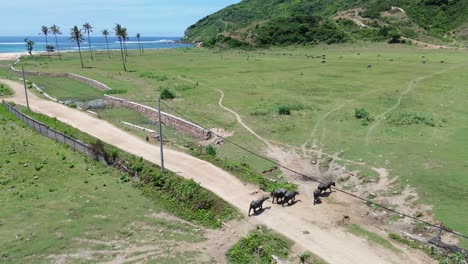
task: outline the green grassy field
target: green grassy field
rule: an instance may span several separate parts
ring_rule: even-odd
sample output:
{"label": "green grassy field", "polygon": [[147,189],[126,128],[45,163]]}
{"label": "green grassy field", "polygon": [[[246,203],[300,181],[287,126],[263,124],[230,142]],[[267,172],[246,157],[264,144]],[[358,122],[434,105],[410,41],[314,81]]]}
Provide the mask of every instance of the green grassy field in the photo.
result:
{"label": "green grassy field", "polygon": [[[1,260],[10,263],[51,263],[57,256],[70,263],[86,261],[90,257],[95,261],[108,261],[127,251],[134,256],[147,253],[147,248],[151,248],[155,263],[193,262],[202,252],[193,250],[177,251],[176,243],[195,243],[205,240],[201,228],[164,215],[164,210],[155,204],[153,200],[142,195],[140,190],[121,180],[124,174],[85,157],[60,144],[41,136],[23,125],[0,105],[0,129],[2,133],[0,140],[0,234],[0,244]],[[128,244],[135,247],[132,254]]]}
{"label": "green grassy field", "polygon": [[[141,57],[131,51],[128,60],[129,72],[123,72],[116,55],[111,60],[99,55],[94,62],[86,61],[91,68],[81,69],[77,54],[67,54],[64,60],[49,62],[43,57],[27,58],[21,62],[27,69],[58,72],[67,71],[94,78],[116,89],[123,89],[128,92],[117,96],[153,106],[162,88],[170,88],[178,97],[166,103],[205,127],[221,127],[234,133],[232,140],[255,150],[263,149],[263,143],[240,126],[233,115],[219,107],[220,89],[225,93],[223,104],[240,114],[246,124],[262,137],[298,147],[304,144],[310,147],[314,139],[329,153],[345,150],[343,158],[354,160],[362,160],[373,166],[387,167],[393,175],[417,188],[421,203],[431,204],[436,217],[446,225],[463,233],[468,234],[468,210],[459,210],[468,207],[468,151],[465,147],[468,143],[468,113],[465,106],[468,96],[466,92],[468,57],[465,51],[432,50],[400,45],[354,45],[342,46],[288,47],[246,52],[237,50],[224,51],[222,61],[219,54],[212,50],[200,49],[159,50],[147,51]],[[269,169],[271,164],[251,156],[228,143],[217,149],[218,154],[233,160],[244,160],[258,170]],[[355,108],[365,108],[375,120],[366,124],[355,118]],[[292,108],[291,115],[278,115],[280,105]],[[326,63],[322,63],[322,55],[326,55]],[[468,241],[461,241],[462,245],[468,246]],[[162,109],[173,114],[170,109]]]}

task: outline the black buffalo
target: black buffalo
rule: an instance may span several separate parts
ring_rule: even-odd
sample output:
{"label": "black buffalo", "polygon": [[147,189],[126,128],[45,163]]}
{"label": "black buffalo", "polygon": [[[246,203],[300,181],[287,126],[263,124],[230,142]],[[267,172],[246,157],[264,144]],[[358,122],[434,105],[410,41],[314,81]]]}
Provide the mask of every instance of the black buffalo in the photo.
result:
{"label": "black buffalo", "polygon": [[315,189],[313,193],[314,199],[314,205],[320,202],[320,198],[321,192],[319,189]]}
{"label": "black buffalo", "polygon": [[286,202],[289,206],[290,204],[290,202],[294,202],[295,200],[295,196],[300,194],[298,193],[300,192],[294,191],[290,191],[286,192],[286,193],[283,198],[283,207]]}
{"label": "black buffalo", "polygon": [[272,202],[273,204],[276,198],[277,204],[279,201],[279,199],[283,199],[283,198],[287,192],[287,190],[283,188],[278,188],[280,189],[277,189],[272,192],[271,193],[272,197],[273,197]]}
{"label": "black buffalo", "polygon": [[327,191],[325,190],[329,189],[331,193],[332,189],[331,191],[331,186],[335,186],[335,182],[331,181],[331,182],[324,183],[320,183],[318,187],[318,190],[320,190],[320,192]]}
{"label": "black buffalo", "polygon": [[258,199],[251,202],[250,205],[249,209],[248,216],[250,216],[250,213],[253,208],[254,211],[254,215],[255,213],[256,215],[258,207],[261,211],[263,204],[263,202],[268,199],[270,198],[268,197],[262,197]]}

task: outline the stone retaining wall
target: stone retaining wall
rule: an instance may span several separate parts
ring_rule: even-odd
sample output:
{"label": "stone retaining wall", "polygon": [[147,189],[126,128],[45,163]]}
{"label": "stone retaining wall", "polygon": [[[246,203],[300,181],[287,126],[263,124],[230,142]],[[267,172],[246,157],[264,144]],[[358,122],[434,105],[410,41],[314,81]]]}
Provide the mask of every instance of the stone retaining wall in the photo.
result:
{"label": "stone retaining wall", "polygon": [[[173,127],[177,130],[190,135],[196,138],[206,140],[211,137],[211,132],[204,128],[180,118],[161,111],[161,120],[163,124]],[[142,114],[147,117],[153,122],[158,122],[158,113],[157,109],[119,98],[107,95],[104,95],[104,104],[107,106],[128,108],[136,111]]]}
{"label": "stone retaining wall", "polygon": [[[39,76],[58,77],[62,77],[67,78],[81,82],[102,90],[111,90],[111,88],[104,84],[95,80],[86,77],[71,73],[61,73],[41,72],[37,72],[25,71],[25,75],[32,76]],[[12,66],[11,67],[11,71],[16,74],[22,75],[22,71],[17,69]]]}

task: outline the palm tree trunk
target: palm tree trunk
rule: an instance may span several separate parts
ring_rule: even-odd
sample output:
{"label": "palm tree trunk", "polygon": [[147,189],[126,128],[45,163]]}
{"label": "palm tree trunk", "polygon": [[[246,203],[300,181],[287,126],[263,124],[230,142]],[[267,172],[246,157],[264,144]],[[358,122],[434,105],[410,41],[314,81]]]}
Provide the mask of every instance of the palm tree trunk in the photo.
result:
{"label": "palm tree trunk", "polygon": [[142,55],[141,46],[140,39],[138,39],[139,50],[140,56]]}
{"label": "palm tree trunk", "polygon": [[46,50],[48,55],[49,61],[51,61],[50,54],[48,48],[47,49],[48,44],[48,40],[47,35],[45,35],[46,43]]}
{"label": "palm tree trunk", "polygon": [[80,44],[77,40],[78,49],[79,47],[79,52],[81,63],[82,68],[84,68],[84,67],[81,51]]}
{"label": "palm tree trunk", "polygon": [[91,59],[93,60],[93,57],[91,47],[91,43],[89,33],[89,31],[87,32],[88,38],[89,47]]}
{"label": "palm tree trunk", "polygon": [[107,36],[105,37],[107,46],[107,51],[109,59],[110,59],[110,53],[108,41],[108,37]]}
{"label": "palm tree trunk", "polygon": [[55,35],[56,45],[59,56],[60,61],[61,60],[61,56],[58,43],[57,36],[58,35]]}
{"label": "palm tree trunk", "polygon": [[126,40],[122,41],[124,42],[124,46],[125,54],[126,58],[128,56],[127,45],[126,44]]}
{"label": "palm tree trunk", "polygon": [[119,40],[121,49],[122,60],[123,64],[124,70],[125,72],[126,70],[125,60],[123,50],[122,40]]}

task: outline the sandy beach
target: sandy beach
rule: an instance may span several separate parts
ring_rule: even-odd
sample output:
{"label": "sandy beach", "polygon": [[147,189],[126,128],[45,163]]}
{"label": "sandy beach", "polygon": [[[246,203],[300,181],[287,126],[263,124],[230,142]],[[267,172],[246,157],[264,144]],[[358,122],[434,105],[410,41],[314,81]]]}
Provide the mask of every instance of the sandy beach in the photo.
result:
{"label": "sandy beach", "polygon": [[24,52],[21,52],[19,53],[0,53],[0,61],[9,60],[16,60],[20,57],[28,53]]}

